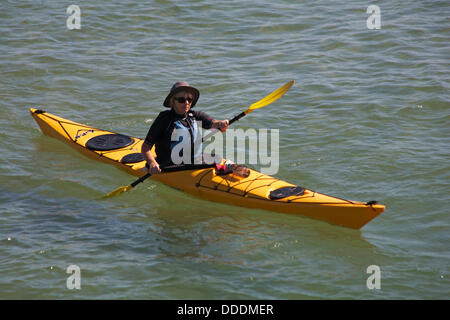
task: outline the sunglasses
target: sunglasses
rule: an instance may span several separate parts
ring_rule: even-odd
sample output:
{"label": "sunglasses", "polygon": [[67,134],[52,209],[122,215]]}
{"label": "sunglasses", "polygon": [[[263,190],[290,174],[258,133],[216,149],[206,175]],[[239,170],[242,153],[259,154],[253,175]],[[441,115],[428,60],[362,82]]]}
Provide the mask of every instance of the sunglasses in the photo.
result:
{"label": "sunglasses", "polygon": [[193,102],[193,98],[191,97],[186,98],[184,97],[174,97],[174,100],[178,102],[179,103],[185,103],[187,101],[188,103],[192,103]]}

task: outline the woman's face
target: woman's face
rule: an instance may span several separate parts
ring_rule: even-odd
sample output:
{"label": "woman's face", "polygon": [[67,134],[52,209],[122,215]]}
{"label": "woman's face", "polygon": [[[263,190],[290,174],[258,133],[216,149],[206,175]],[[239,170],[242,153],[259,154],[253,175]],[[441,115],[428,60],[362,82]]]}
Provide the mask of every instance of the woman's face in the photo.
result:
{"label": "woman's face", "polygon": [[193,98],[192,94],[188,92],[182,91],[183,92],[179,92],[172,97],[171,100],[171,105],[175,112],[180,115],[185,115],[190,109],[192,104]]}

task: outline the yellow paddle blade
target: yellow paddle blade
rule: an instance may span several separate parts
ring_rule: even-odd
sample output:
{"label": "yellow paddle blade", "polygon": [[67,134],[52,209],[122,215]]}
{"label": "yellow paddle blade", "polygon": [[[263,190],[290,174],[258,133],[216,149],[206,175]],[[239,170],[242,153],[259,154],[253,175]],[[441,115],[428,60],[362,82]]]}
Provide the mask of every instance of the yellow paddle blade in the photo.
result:
{"label": "yellow paddle blade", "polygon": [[296,80],[292,80],[287,83],[281,87],[264,98],[256,102],[249,107],[244,113],[247,114],[256,109],[261,108],[268,105],[272,103],[283,96],[293,85],[295,81]]}
{"label": "yellow paddle blade", "polygon": [[120,187],[109,193],[102,197],[104,198],[108,198],[114,196],[120,195],[122,193],[127,191],[131,189],[133,187],[130,185],[126,186],[124,186]]}

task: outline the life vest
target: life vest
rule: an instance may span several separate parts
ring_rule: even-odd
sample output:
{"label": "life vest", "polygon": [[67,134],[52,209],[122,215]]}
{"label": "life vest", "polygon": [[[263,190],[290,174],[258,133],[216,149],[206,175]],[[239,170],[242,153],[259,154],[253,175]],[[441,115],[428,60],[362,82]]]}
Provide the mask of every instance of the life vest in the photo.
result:
{"label": "life vest", "polygon": [[[170,147],[171,153],[171,161],[175,164],[180,164],[181,162],[185,164],[197,164],[202,163],[202,139],[200,127],[198,122],[195,118],[193,114],[189,112],[185,118],[172,121],[171,127],[172,129],[170,133],[171,137]],[[183,153],[188,150],[188,155]]]}

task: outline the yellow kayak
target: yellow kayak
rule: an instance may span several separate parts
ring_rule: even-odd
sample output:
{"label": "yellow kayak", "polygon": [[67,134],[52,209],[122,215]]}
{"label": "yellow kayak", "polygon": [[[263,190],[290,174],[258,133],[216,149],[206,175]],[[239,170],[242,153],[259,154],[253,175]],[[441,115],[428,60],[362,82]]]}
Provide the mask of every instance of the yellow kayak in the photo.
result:
{"label": "yellow kayak", "polygon": [[[290,214],[295,214],[325,221],[332,224],[357,229],[361,228],[385,210],[385,206],[372,201],[368,202],[361,202],[346,200],[322,194],[261,173],[251,169],[249,177],[242,177],[234,174],[218,175],[214,167],[203,168],[165,173],[154,175],[151,178],[172,187],[203,199],[250,208],[261,209]],[[142,177],[147,173],[146,164],[140,152],[143,140],[138,138],[118,134],[77,123],[31,107],[30,112],[44,134],[48,135],[63,141],[87,156],[116,166],[137,177]]]}

